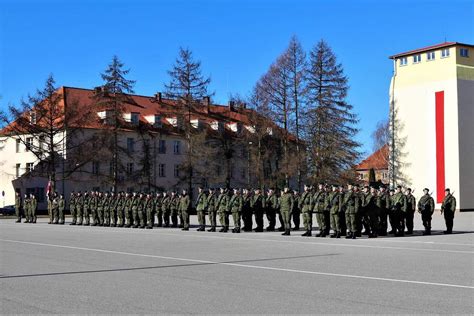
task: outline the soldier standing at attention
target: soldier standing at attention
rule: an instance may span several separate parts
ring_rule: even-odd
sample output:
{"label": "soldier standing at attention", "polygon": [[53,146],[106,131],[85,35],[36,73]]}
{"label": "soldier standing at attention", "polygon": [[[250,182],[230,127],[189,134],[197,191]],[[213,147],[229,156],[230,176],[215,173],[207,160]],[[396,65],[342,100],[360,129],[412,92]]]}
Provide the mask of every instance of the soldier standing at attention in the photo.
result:
{"label": "soldier standing at attention", "polygon": [[405,216],[406,214],[406,226],[407,230],[406,233],[409,234],[413,234],[413,229],[414,223],[413,225],[415,210],[416,212],[416,200],[414,196],[413,197],[411,188],[407,188],[406,193],[406,200],[407,210]]}
{"label": "soldier standing at attention", "polygon": [[30,200],[29,204],[30,208],[30,223],[36,223],[37,217],[36,218],[37,204],[37,200],[34,194],[31,193],[30,196]]}
{"label": "soldier standing at attention", "polygon": [[290,192],[288,187],[285,187],[282,193],[281,192],[280,203],[280,212],[283,218],[284,224],[284,232],[282,235],[290,236],[291,226],[291,216],[293,208],[294,203],[293,194]]}
{"label": "soldier standing at attention", "polygon": [[256,226],[255,231],[256,232],[263,232],[264,221],[263,217],[264,217],[265,202],[265,198],[261,193],[260,189],[256,189],[254,193],[254,196],[252,197],[250,206],[255,217]]}
{"label": "soldier standing at attention", "polygon": [[366,229],[368,229],[368,234],[369,238],[376,238],[378,235],[378,214],[376,204],[376,191],[374,187],[370,187],[370,192],[368,187],[364,187],[364,193],[362,206],[365,210],[365,213],[367,217],[368,224]]}
{"label": "soldier standing at attention", "polygon": [[228,213],[228,206],[229,198],[225,189],[221,188],[219,197],[218,197],[216,205],[217,205],[217,211],[219,215],[220,223],[222,227],[220,231],[218,232],[224,232],[224,233],[228,231],[229,222]]}
{"label": "soldier standing at attention", "polygon": [[108,226],[113,227],[115,227],[117,222],[117,209],[118,199],[119,195],[114,192],[111,192],[109,210],[109,218],[110,222]]}
{"label": "soldier standing at attention", "polygon": [[160,227],[164,226],[163,225],[163,219],[162,202],[163,198],[161,192],[157,192],[154,198],[153,204],[154,210],[154,214],[156,214],[157,220],[157,224],[155,224],[155,215],[153,215],[152,222],[153,226]]}
{"label": "soldier standing at attention", "polygon": [[206,202],[209,220],[211,227],[208,231],[209,232],[215,232],[216,230],[216,219],[217,215],[216,202],[216,197],[214,188],[210,188],[209,191],[209,195],[207,196],[207,200]]}
{"label": "soldier standing at attention", "polygon": [[91,204],[91,196],[92,192],[90,193],[87,191],[84,192],[83,203],[83,210],[84,224],[85,226],[89,226],[90,224]]}
{"label": "soldier standing at attention", "polygon": [[82,225],[83,223],[83,209],[84,199],[81,193],[81,191],[80,190],[77,194],[76,201],[76,211],[78,219],[77,225]]}
{"label": "soldier standing at attention", "polygon": [[297,190],[293,190],[293,207],[291,211],[292,215],[293,225],[294,223],[293,231],[299,231],[300,225],[300,212],[301,214],[299,207],[299,193]]}
{"label": "soldier standing at attention", "polygon": [[151,229],[153,228],[153,224],[154,212],[153,214],[154,206],[154,200],[151,193],[147,193],[146,198],[144,204],[144,209],[146,213],[146,229]]}
{"label": "soldier standing at attention", "polygon": [[117,196],[116,209],[116,214],[117,216],[114,221],[113,226],[114,227],[123,227],[124,223],[124,197],[124,192],[122,191],[120,192],[119,192]]}
{"label": "soldier standing at attention", "polygon": [[306,232],[301,235],[307,237],[311,236],[312,232],[312,200],[313,200],[311,195],[310,188],[308,185],[304,185],[304,191],[300,199],[299,204],[300,202],[299,207],[301,209],[303,216],[303,223],[305,231]]}
{"label": "soldier standing at attention", "polygon": [[234,226],[232,233],[240,233],[241,223],[241,216],[243,204],[243,200],[239,189],[235,188],[234,188],[233,192],[233,196],[230,199],[228,208],[232,215]]}
{"label": "soldier standing at attention", "polygon": [[342,197],[339,192],[337,185],[332,185],[332,192],[329,193],[327,197],[327,203],[330,213],[330,222],[333,233],[330,237],[333,238],[340,238],[339,215],[341,210],[342,204]]}
{"label": "soldier standing at attention", "polygon": [[242,217],[242,218],[244,226],[242,230],[246,232],[251,232],[252,230],[253,223],[252,216],[252,211],[250,206],[251,198],[250,191],[247,189],[243,189],[242,200],[243,198]]}
{"label": "soldier standing at attention", "polygon": [[[339,217],[339,221],[340,233],[341,236],[346,236],[347,227],[346,222],[346,211],[344,203],[342,203],[341,209]],[[345,191],[344,192],[344,187],[345,186],[341,185],[339,187],[339,193],[341,196],[342,201],[344,201]]]}
{"label": "soldier standing at attention", "polygon": [[[90,213],[92,218],[93,226],[96,226],[97,224],[98,219],[97,215],[98,193],[97,191],[91,191],[90,198],[89,196],[90,202],[89,200]],[[90,226],[90,222],[89,222],[85,224]]]}
{"label": "soldier standing at attention", "polygon": [[392,218],[391,222],[393,222],[392,230],[395,236],[404,236],[404,223],[406,208],[406,200],[405,196],[401,191],[401,186],[397,186],[397,188],[395,192],[391,198],[391,214]]}
{"label": "soldier standing at attention", "polygon": [[58,204],[59,216],[59,223],[60,225],[64,225],[65,221],[65,212],[64,214],[65,206],[65,202],[64,197],[61,193],[59,196]]}
{"label": "soldier standing at attention", "polygon": [[125,225],[126,228],[130,228],[133,225],[132,220],[133,222],[132,211],[132,197],[131,197],[129,192],[128,191],[125,195],[124,202],[124,207],[126,224]]}
{"label": "soldier standing at attention", "polygon": [[70,194],[69,201],[69,207],[70,213],[72,217],[72,222],[69,224],[72,225],[76,225],[77,217],[75,202],[75,198],[76,199],[74,191],[73,190]]}
{"label": "soldier standing at attention", "polygon": [[134,228],[138,228],[139,219],[138,218],[138,210],[140,202],[140,198],[135,191],[134,193],[133,191],[133,195],[131,199],[132,220],[131,222],[132,226],[130,227]]}
{"label": "soldier standing at attention", "polygon": [[206,222],[205,219],[205,212],[207,205],[207,197],[202,187],[198,187],[198,194],[196,202],[196,210],[198,219],[199,227],[196,231],[205,231]]}
{"label": "soldier standing at attention", "polygon": [[390,204],[390,198],[389,193],[388,195],[384,186],[381,186],[377,195],[376,200],[376,205],[378,209],[379,215],[379,232],[378,232],[380,236],[386,236],[387,234],[388,225],[387,220]]}
{"label": "soldier standing at attention", "polygon": [[175,228],[178,227],[178,214],[179,210],[178,209],[179,199],[176,194],[176,192],[172,191],[171,193],[170,206],[170,210],[172,226],[173,227]]}
{"label": "soldier standing at attention", "polygon": [[265,229],[268,231],[273,231],[275,230],[276,220],[276,214],[278,207],[278,198],[275,193],[273,189],[268,189],[268,194],[266,200],[266,211],[267,219],[269,223],[267,228]]}
{"label": "soldier standing at attention", "polygon": [[445,197],[443,200],[441,207],[441,214],[444,214],[444,217],[447,229],[448,230],[442,232],[445,234],[452,234],[454,215],[456,208],[456,200],[454,196],[450,193],[450,189],[448,187],[445,191]]}
{"label": "soldier standing at attention", "polygon": [[16,223],[21,223],[21,203],[22,203],[20,194],[21,193],[17,192],[15,194],[15,214],[17,218]]}
{"label": "soldier standing at attention", "polygon": [[[27,193],[26,195],[25,193],[23,201],[23,210],[25,217],[25,222],[23,223],[29,223],[30,221],[30,212],[29,208],[30,200]],[[48,196],[48,200],[49,202],[49,198]]]}
{"label": "soldier standing at attention", "polygon": [[349,184],[348,189],[344,196],[344,200],[343,203],[345,207],[346,211],[346,225],[349,231],[345,239],[356,239],[357,227],[357,220],[356,216],[360,206],[360,199],[359,195],[355,193],[353,185]]}
{"label": "soldier standing at attention", "polygon": [[109,192],[107,191],[104,196],[104,203],[103,218],[102,223],[103,221],[103,226],[110,226],[110,214],[111,200]]}
{"label": "soldier standing at attention", "polygon": [[420,199],[418,203],[418,210],[421,214],[423,225],[425,228],[425,232],[424,230],[423,235],[431,235],[431,225],[432,215],[434,211],[435,205],[434,201],[430,194],[429,193],[429,189],[426,188],[423,190],[424,194]]}
{"label": "soldier standing at attention", "polygon": [[[47,207],[49,219],[48,224],[53,224],[54,215],[53,212],[53,193],[51,192],[47,194]],[[28,212],[28,217],[30,217],[29,212],[30,214],[30,210],[28,207],[27,214]]]}
{"label": "soldier standing at attention", "polygon": [[169,227],[170,225],[170,206],[171,198],[169,194],[165,191],[163,194],[163,197],[161,203],[161,208],[163,216],[164,227]]}
{"label": "soldier standing at attention", "polygon": [[179,211],[181,215],[182,219],[183,231],[188,231],[190,222],[189,217],[189,213],[191,209],[191,202],[187,190],[183,189],[181,199],[180,197],[179,204]]}
{"label": "soldier standing at attention", "polygon": [[58,224],[58,220],[59,202],[59,198],[57,192],[55,192],[53,196],[52,205],[52,216],[53,224]]}
{"label": "soldier standing at attention", "polygon": [[96,225],[103,226],[103,218],[104,206],[105,202],[103,193],[101,192],[99,192],[96,199],[97,199],[97,213],[96,222],[94,222],[93,226],[98,226]]}
{"label": "soldier standing at attention", "polygon": [[319,232],[315,237],[326,237],[330,228],[326,227],[325,212],[327,208],[326,200],[327,198],[327,193],[323,183],[319,183],[317,192],[312,196],[313,202],[313,208],[316,215],[316,219],[318,224]]}

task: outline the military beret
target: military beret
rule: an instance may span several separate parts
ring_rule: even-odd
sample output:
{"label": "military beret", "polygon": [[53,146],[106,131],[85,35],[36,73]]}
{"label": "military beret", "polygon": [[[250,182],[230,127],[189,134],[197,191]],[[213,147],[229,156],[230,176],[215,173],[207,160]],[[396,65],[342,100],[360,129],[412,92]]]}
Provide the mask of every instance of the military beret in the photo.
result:
{"label": "military beret", "polygon": [[451,189],[447,188],[446,187],[445,192],[450,192],[450,190]]}
{"label": "military beret", "polygon": [[424,188],[423,191],[429,191],[429,189],[428,188]]}

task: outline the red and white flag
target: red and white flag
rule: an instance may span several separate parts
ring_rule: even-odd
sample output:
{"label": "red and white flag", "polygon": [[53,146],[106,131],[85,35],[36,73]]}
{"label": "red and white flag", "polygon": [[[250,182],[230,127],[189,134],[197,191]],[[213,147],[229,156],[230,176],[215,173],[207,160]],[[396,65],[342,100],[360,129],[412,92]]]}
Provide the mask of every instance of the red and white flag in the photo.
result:
{"label": "red and white flag", "polygon": [[47,196],[49,196],[51,192],[51,181],[48,181],[47,187],[46,188],[46,192]]}

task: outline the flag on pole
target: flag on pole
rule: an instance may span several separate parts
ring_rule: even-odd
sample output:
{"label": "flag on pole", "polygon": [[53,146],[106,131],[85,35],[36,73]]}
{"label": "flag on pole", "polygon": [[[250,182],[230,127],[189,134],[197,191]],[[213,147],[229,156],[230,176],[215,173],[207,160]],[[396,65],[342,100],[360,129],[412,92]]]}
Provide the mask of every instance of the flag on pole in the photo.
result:
{"label": "flag on pole", "polygon": [[46,189],[46,193],[49,198],[51,191],[51,182],[49,179]]}

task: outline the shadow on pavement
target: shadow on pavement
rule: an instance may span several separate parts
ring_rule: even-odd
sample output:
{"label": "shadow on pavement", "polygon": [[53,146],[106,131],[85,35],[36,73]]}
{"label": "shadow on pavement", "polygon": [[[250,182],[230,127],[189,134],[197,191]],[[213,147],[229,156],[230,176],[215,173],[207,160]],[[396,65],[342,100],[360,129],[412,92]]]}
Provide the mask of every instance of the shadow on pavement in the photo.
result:
{"label": "shadow on pavement", "polygon": [[48,276],[65,275],[84,274],[97,273],[105,273],[112,272],[131,271],[148,270],[170,268],[188,267],[197,266],[202,266],[224,264],[236,264],[241,263],[262,262],[266,261],[287,260],[306,258],[323,257],[331,256],[335,256],[340,255],[337,253],[332,253],[328,254],[308,255],[304,256],[284,257],[272,258],[254,259],[231,261],[217,262],[201,263],[179,264],[175,265],[153,266],[145,267],[125,268],[111,269],[95,270],[77,271],[59,272],[45,273],[35,274],[15,275],[7,276],[9,275],[0,276],[0,279],[9,279],[17,278],[38,277]]}

